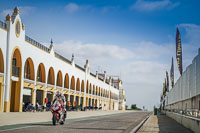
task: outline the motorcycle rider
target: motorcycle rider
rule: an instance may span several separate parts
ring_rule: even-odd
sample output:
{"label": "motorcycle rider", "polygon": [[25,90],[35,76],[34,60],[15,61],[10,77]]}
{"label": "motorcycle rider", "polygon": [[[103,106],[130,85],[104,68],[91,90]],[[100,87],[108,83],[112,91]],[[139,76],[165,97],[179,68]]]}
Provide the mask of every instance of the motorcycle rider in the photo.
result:
{"label": "motorcycle rider", "polygon": [[63,117],[64,113],[66,110],[66,101],[65,96],[64,96],[59,92],[61,91],[57,91],[56,94],[56,95],[53,101],[52,100],[52,104],[56,103],[54,102],[57,101],[61,104],[61,108],[63,108],[58,112],[60,115],[60,121],[59,119],[60,122],[63,121]]}

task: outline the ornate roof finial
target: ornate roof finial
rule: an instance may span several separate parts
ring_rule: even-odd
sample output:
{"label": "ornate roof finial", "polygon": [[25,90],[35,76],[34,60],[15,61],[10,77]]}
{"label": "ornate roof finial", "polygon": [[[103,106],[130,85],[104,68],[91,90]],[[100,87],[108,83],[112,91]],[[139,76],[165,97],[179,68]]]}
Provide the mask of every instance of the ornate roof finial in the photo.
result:
{"label": "ornate roof finial", "polygon": [[14,13],[18,14],[19,12],[19,11],[18,7],[15,7],[14,9]]}
{"label": "ornate roof finial", "polygon": [[74,59],[74,54],[72,52],[72,59]]}
{"label": "ornate roof finial", "polygon": [[50,41],[51,45],[53,45],[53,41],[51,37],[51,43]]}
{"label": "ornate roof finial", "polygon": [[6,21],[11,21],[12,19],[9,14],[6,16]]}

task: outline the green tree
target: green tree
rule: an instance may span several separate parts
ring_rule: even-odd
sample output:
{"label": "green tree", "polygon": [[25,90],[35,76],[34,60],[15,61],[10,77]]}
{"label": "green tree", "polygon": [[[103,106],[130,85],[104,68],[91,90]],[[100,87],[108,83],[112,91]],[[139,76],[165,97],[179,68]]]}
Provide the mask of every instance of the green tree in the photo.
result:
{"label": "green tree", "polygon": [[131,107],[131,109],[137,109],[137,108],[136,104],[132,104]]}

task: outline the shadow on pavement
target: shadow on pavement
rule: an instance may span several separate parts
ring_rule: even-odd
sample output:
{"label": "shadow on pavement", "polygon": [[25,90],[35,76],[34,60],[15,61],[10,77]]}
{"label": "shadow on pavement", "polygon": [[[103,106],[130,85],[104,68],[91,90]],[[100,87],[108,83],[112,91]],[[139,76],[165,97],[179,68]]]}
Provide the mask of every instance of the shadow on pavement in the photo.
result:
{"label": "shadow on pavement", "polygon": [[174,133],[193,133],[192,131],[186,128],[185,127],[174,120],[170,118],[164,114],[159,114],[157,115],[158,121],[158,123],[159,133],[167,133],[165,132]]}

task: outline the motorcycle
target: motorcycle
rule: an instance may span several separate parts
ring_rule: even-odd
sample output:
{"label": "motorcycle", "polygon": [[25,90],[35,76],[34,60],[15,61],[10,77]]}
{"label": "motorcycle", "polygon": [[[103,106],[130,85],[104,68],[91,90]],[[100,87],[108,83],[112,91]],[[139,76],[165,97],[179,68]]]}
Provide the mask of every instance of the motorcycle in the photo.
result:
{"label": "motorcycle", "polygon": [[[51,111],[53,115],[52,120],[53,125],[56,125],[56,123],[61,123],[59,124],[63,125],[66,117],[66,111],[61,107],[61,103],[59,101],[55,101],[53,105],[51,107]],[[60,118],[61,117],[59,112],[65,113],[64,114],[62,119],[63,120],[59,122]]]}

